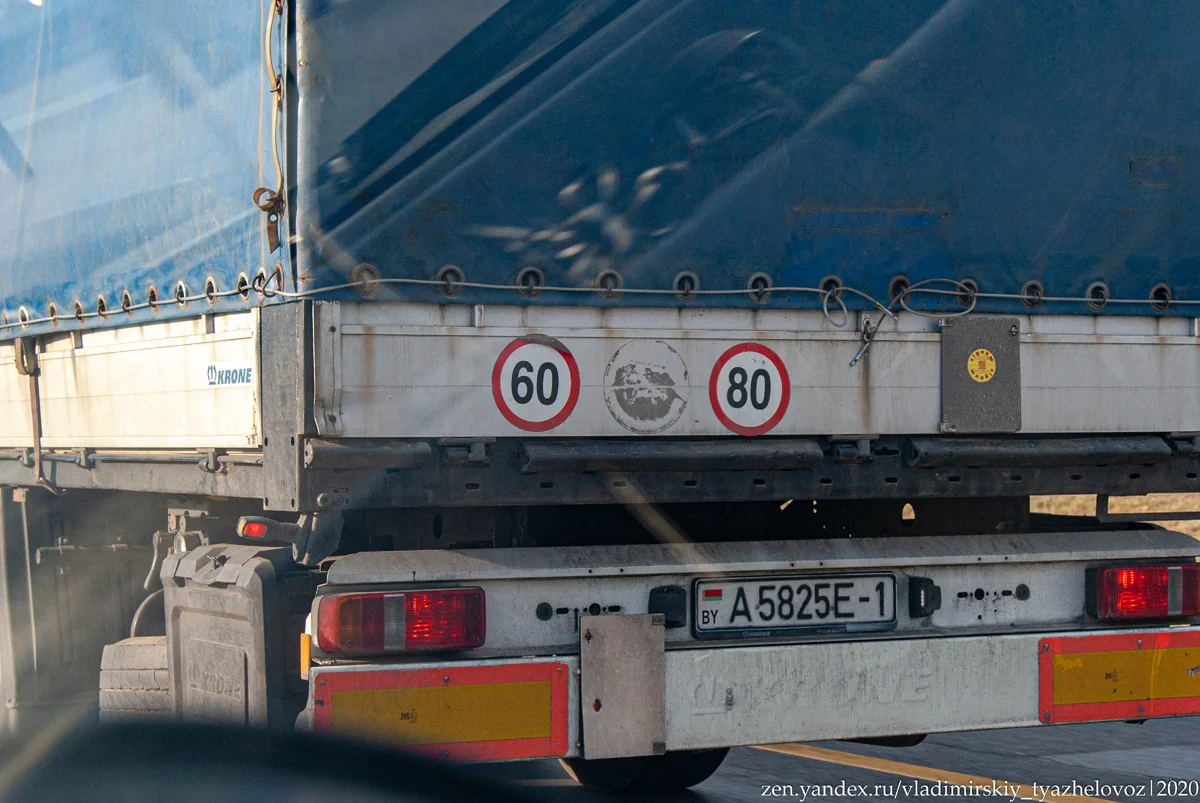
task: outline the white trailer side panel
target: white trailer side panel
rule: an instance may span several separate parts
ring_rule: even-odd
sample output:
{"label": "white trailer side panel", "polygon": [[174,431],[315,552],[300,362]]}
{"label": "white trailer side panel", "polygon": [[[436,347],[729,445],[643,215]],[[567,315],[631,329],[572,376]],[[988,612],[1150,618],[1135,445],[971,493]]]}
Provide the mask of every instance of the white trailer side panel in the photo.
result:
{"label": "white trailer side panel", "polygon": [[[112,448],[145,449],[239,448],[261,446],[257,311],[176,322],[64,336],[48,341],[38,359],[43,448]],[[0,411],[5,413],[0,434],[0,447],[32,447],[28,379],[17,374],[12,356],[0,357]]]}
{"label": "white trailer side panel", "polygon": [[[843,329],[833,325],[840,313],[713,310],[476,307],[472,309],[384,303],[316,305],[316,421],[322,435],[348,437],[522,437],[719,436],[769,432],[773,435],[934,434],[941,426],[941,339],[935,320],[902,312],[898,323],[885,323],[864,360],[849,364],[862,342],[852,317]],[[1022,433],[1174,432],[1200,430],[1200,343],[1187,320],[1145,318],[1081,319],[1068,316],[1019,317]],[[713,375],[729,352],[748,342],[767,348],[785,368],[788,394],[778,391],[782,373],[765,362],[747,363],[738,391]],[[730,399],[750,412],[744,393],[753,390],[766,411],[755,421],[767,427],[738,432],[718,412]],[[528,351],[525,361],[503,355],[525,338],[544,344]],[[528,415],[511,399],[538,391]],[[538,399],[559,395],[537,422]],[[772,375],[750,387],[760,365]],[[577,365],[577,378],[571,374],[565,360]],[[577,398],[563,402],[574,388]],[[778,418],[765,421],[777,407]]]}
{"label": "white trailer side panel", "polygon": [[32,420],[29,399],[29,378],[18,373],[16,355],[13,345],[9,344],[6,348],[0,349],[0,446],[30,446],[32,442]]}

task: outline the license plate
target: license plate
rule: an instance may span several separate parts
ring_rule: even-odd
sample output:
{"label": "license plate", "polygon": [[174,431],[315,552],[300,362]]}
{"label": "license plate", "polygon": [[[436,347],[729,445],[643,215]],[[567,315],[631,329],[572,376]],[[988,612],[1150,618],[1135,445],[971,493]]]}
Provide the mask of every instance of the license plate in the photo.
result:
{"label": "license plate", "polygon": [[761,636],[800,632],[836,632],[886,630],[894,628],[896,623],[895,578],[890,574],[799,575],[695,580],[694,585],[694,632],[697,637]]}

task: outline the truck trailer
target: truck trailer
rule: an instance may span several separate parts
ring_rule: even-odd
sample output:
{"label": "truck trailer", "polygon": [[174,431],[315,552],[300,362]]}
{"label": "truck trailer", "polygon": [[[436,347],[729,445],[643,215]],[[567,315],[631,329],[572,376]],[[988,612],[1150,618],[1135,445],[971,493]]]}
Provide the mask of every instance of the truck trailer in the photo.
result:
{"label": "truck trailer", "polygon": [[[703,781],[733,746],[840,739],[909,746],[930,733],[1200,714],[1200,541],[1108,509],[1110,497],[1200,489],[1200,145],[1197,141],[1200,5],[1169,0],[1086,2],[682,0],[296,0],[0,0],[0,674],[7,730],[29,729],[67,711],[99,711],[100,719],[200,720],[373,739],[453,761],[561,760],[581,783],[611,790],[680,789]],[[1031,496],[1096,494],[1095,516],[1034,514]]]}

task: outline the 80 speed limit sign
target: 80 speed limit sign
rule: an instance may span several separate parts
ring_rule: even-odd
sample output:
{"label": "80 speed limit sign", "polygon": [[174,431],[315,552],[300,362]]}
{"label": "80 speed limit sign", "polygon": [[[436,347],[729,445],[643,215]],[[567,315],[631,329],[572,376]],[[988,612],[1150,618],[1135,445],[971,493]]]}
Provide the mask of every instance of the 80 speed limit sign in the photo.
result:
{"label": "80 speed limit sign", "polygon": [[746,436],[756,436],[767,432],[776,426],[785,414],[790,398],[790,380],[782,359],[770,348],[757,343],[743,343],[727,349],[716,362],[710,378],[709,395],[714,412],[723,425],[733,432]]}
{"label": "80 speed limit sign", "polygon": [[553,429],[567,419],[575,407],[580,391],[580,379],[577,363],[566,347],[547,338],[545,343],[529,339],[517,339],[508,344],[496,359],[492,374],[492,389],[494,400],[500,412],[511,424],[526,431],[541,432]]}

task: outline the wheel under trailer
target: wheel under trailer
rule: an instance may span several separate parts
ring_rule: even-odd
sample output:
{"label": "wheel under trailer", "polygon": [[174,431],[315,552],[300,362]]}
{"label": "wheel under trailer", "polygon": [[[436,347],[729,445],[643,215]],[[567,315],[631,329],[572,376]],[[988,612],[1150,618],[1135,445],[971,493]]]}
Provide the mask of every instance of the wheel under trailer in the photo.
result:
{"label": "wheel under trailer", "polygon": [[1198,611],[1200,542],[1177,532],[1146,530],[1012,535],[394,552],[351,555],[335,561],[317,595],[303,640],[302,667],[311,689],[300,727],[400,744],[424,754],[464,760],[606,759],[792,741],[897,737],[939,732],[1200,714],[1200,635]]}

